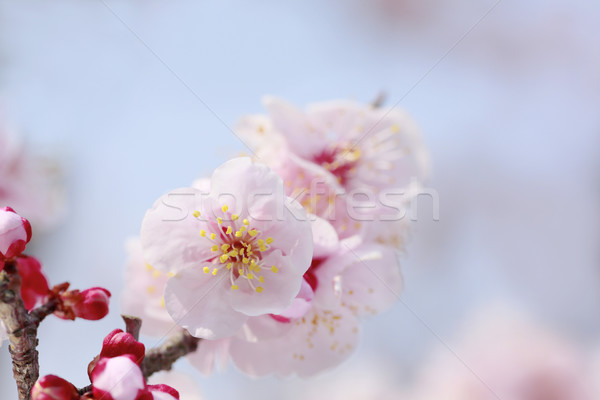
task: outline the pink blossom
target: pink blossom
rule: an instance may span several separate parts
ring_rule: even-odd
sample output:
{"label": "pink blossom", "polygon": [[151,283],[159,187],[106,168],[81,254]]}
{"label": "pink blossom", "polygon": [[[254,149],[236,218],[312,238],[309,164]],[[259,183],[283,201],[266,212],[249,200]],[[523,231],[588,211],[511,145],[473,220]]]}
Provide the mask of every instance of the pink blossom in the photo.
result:
{"label": "pink blossom", "polygon": [[[423,145],[420,134],[413,120],[404,112],[395,108],[375,108],[350,101],[334,101],[311,104],[303,111],[280,99],[268,97],[263,101],[268,113],[268,123],[249,124],[247,116],[238,130],[244,137],[252,138],[255,149],[272,142],[271,136],[282,136],[285,147],[301,160],[315,164],[333,181],[346,190],[372,188],[403,187],[407,185],[412,177],[421,178],[427,174],[428,166],[428,156]],[[260,131],[270,128],[274,131],[266,135]],[[265,121],[263,116],[252,117]]]}
{"label": "pink blossom", "polygon": [[1,263],[8,259],[11,259],[21,254],[25,249],[26,245],[31,238],[31,227],[28,221],[20,216],[11,207],[2,207],[0,210],[0,263]]}
{"label": "pink blossom", "polygon": [[56,167],[38,157],[34,157],[27,152],[23,143],[5,129],[0,126],[0,206],[9,205],[19,210],[20,213],[33,223],[37,230],[46,228],[54,223],[62,213],[63,205],[63,188],[58,184],[59,174]]}
{"label": "pink blossom", "polygon": [[55,375],[47,375],[38,379],[31,390],[31,396],[32,400],[79,400],[79,395],[77,389],[73,384]]}
{"label": "pink blossom", "polygon": [[256,317],[248,321],[246,334],[237,334],[232,340],[230,347],[231,358],[241,370],[251,375],[263,375],[274,373],[283,376],[294,374],[304,377],[311,376],[338,365],[351,355],[357,344],[360,318],[382,312],[393,304],[402,287],[402,280],[394,251],[386,247],[374,244],[363,244],[357,238],[352,241],[343,241],[335,251],[322,253],[314,260],[304,279],[313,293],[304,296],[303,301],[308,307],[297,314],[291,312],[281,315]]}
{"label": "pink blossom", "polygon": [[189,188],[172,192],[157,201],[147,213],[142,224],[141,239],[145,258],[152,267],[172,275],[168,281],[165,291],[166,309],[176,322],[195,336],[210,339],[222,338],[234,334],[250,316],[281,312],[287,308],[300,290],[303,275],[309,266],[312,253],[311,227],[301,206],[285,196],[281,179],[266,166],[254,163],[249,158],[235,158],[216,169],[211,178],[211,193],[204,197],[199,189]]}
{"label": "pink blossom", "polygon": [[591,381],[585,380],[587,366],[583,353],[567,340],[537,325],[523,316],[509,309],[497,307],[492,307],[484,310],[483,314],[469,321],[461,338],[455,343],[449,344],[460,359],[446,349],[440,347],[420,374],[412,398],[416,400],[426,400],[440,398],[447,400],[494,400],[498,398],[514,400],[590,400],[598,398],[591,394]]}

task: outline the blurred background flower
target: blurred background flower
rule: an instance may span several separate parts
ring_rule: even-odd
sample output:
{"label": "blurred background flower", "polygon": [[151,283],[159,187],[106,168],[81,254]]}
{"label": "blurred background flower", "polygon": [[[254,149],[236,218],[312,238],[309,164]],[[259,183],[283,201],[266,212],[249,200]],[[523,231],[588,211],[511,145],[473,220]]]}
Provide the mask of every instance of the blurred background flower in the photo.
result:
{"label": "blurred background flower", "polygon": [[[311,380],[250,379],[232,368],[204,379],[191,369],[206,398],[293,398],[292,394],[341,387],[378,366],[391,372],[393,399],[409,397],[423,370],[438,363],[426,357],[443,341],[449,344],[471,314],[491,301],[504,300],[577,348],[596,349],[600,330],[599,222],[600,180],[600,55],[599,4],[585,0],[555,1],[396,0],[302,1],[284,3],[232,0],[227,2],[83,1],[0,0],[0,90],[6,98],[4,112],[26,137],[30,149],[59,153],[65,169],[70,218],[36,244],[35,253],[58,281],[70,280],[75,287],[102,286],[114,293],[112,305],[119,305],[126,257],[123,244],[127,237],[138,235],[143,213],[159,195],[206,175],[228,158],[247,150],[230,131],[241,114],[263,113],[259,99],[265,94],[276,94],[299,105],[334,98],[350,98],[369,103],[381,89],[388,93],[387,106],[398,104],[412,115],[421,128],[433,162],[431,185],[440,195],[440,221],[432,221],[429,199],[421,198],[418,220],[402,264],[406,283],[401,302],[383,316],[373,318],[365,328],[357,353],[339,368]],[[80,386],[86,382],[85,365],[100,349],[94,345],[121,322],[116,311],[99,323],[50,321],[40,331],[41,374],[55,373]],[[15,398],[6,345],[0,361],[1,398]],[[499,341],[513,344],[519,333],[507,333],[508,339],[467,334],[455,351],[470,353],[470,341]],[[547,351],[565,354],[561,344]],[[160,339],[146,339],[148,348]],[[188,370],[184,361],[175,367]]]}

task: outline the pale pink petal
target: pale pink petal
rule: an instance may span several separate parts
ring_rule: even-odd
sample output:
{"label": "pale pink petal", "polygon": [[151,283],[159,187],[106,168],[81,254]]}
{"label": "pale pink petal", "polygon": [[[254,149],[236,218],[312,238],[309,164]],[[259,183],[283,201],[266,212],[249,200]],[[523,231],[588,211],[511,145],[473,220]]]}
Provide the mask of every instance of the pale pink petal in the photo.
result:
{"label": "pale pink petal", "polygon": [[210,249],[212,243],[206,238],[200,236],[201,229],[205,228],[205,222],[193,216],[194,210],[202,211],[204,204],[202,192],[192,188],[181,188],[173,191],[157,200],[153,206],[146,214],[142,223],[141,240],[145,259],[153,267],[166,272],[175,272],[194,265],[206,260],[212,256]]}
{"label": "pale pink petal", "polygon": [[196,351],[187,356],[188,361],[203,375],[209,375],[213,373],[215,369],[220,371],[224,369],[229,359],[229,354],[228,352],[230,340],[228,337],[223,339],[213,340],[201,340]]}
{"label": "pale pink petal", "polygon": [[314,297],[314,293],[310,285],[303,279],[302,284],[300,291],[289,307],[283,311],[276,315],[279,317],[282,317],[288,319],[297,319],[303,317],[311,308],[311,303]]}
{"label": "pale pink petal", "polygon": [[[231,300],[231,304],[234,309],[247,315],[253,316],[270,313],[277,314],[285,310],[291,305],[292,301],[300,291],[303,271],[298,272],[298,270],[293,268],[289,261],[289,257],[283,257],[280,250],[276,250],[263,259],[262,264],[261,271],[253,273],[253,279],[242,277],[237,278],[247,280],[248,284],[243,284],[238,283],[239,289],[230,291]],[[263,277],[263,282],[260,282],[260,277]]]}
{"label": "pale pink petal", "polygon": [[354,262],[345,268],[341,276],[342,299],[345,304],[359,315],[373,315],[384,311],[397,302],[403,286],[403,281],[396,252],[392,249],[374,244],[368,244],[355,249],[350,254],[355,257]]}
{"label": "pale pink petal", "polygon": [[120,357],[107,358],[101,359],[92,373],[92,381],[95,392],[100,391],[109,393],[113,400],[129,400],[136,399],[139,392],[145,388],[145,383],[143,375],[138,365],[127,356],[118,356]]}
{"label": "pale pink petal", "polygon": [[339,247],[339,239],[336,231],[332,225],[321,217],[316,217],[311,223],[313,238],[314,249],[313,250],[313,258],[323,258],[335,252]]}
{"label": "pale pink petal", "polygon": [[262,316],[250,317],[240,331],[235,336],[249,342],[263,341],[267,339],[271,339],[284,336],[292,329],[292,324],[286,323],[281,323],[278,319],[271,315],[264,315]]}
{"label": "pale pink petal", "polygon": [[222,273],[216,276],[204,273],[202,268],[195,266],[179,272],[167,282],[165,293],[165,301],[168,312],[177,324],[187,330],[194,336],[212,340],[231,336],[246,322],[247,316],[231,308],[229,298],[231,290],[228,274]]}

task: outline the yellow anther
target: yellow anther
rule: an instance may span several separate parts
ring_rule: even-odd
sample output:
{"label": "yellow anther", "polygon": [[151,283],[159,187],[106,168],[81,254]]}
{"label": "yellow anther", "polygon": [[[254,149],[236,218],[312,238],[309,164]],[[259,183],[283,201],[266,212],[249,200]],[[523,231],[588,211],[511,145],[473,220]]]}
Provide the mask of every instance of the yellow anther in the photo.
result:
{"label": "yellow anther", "polygon": [[201,215],[200,211],[197,210],[193,212],[193,216],[197,218],[201,216]]}
{"label": "yellow anther", "polygon": [[271,268],[271,270],[273,273],[277,273],[279,270],[274,264]]}
{"label": "yellow anther", "polygon": [[217,275],[218,269],[216,268],[214,268],[212,272],[212,275],[215,276]]}
{"label": "yellow anther", "polygon": [[261,293],[263,292],[263,288],[259,286],[255,288],[256,292]]}
{"label": "yellow anther", "polygon": [[215,252],[219,250],[219,246],[218,245],[214,245],[211,247],[211,251]]}
{"label": "yellow anther", "polygon": [[168,277],[172,277],[176,275],[175,274],[174,272],[169,272],[168,275]]}
{"label": "yellow anther", "polygon": [[154,270],[152,274],[153,277],[156,278],[161,276],[161,272],[157,270]]}
{"label": "yellow anther", "polygon": [[261,271],[261,267],[259,265],[255,265],[254,270],[254,271],[258,273],[259,272]]}
{"label": "yellow anther", "polygon": [[244,274],[244,270],[240,268],[239,270],[238,268],[238,272],[240,276],[243,276]]}
{"label": "yellow anther", "polygon": [[263,276],[259,276],[259,278],[258,279],[260,283],[264,283],[264,277]]}
{"label": "yellow anther", "polygon": [[227,254],[231,257],[237,257],[238,255],[238,251],[234,249],[234,250],[231,251]]}
{"label": "yellow anther", "polygon": [[151,285],[146,288],[148,294],[152,294],[156,292],[156,287],[152,285]]}
{"label": "yellow anther", "polygon": [[274,240],[272,237],[268,237],[266,240],[267,245],[268,244],[271,244]]}
{"label": "yellow anther", "polygon": [[246,226],[241,226],[239,230],[241,232],[247,231],[245,230],[247,229]]}
{"label": "yellow anther", "polygon": [[204,237],[206,236],[206,232],[205,230],[201,230],[200,232],[200,236]]}
{"label": "yellow anther", "polygon": [[236,231],[235,236],[239,238],[240,237],[242,236],[242,231]]}
{"label": "yellow anther", "polygon": [[165,307],[165,301],[164,297],[161,297],[160,304],[161,307]]}
{"label": "yellow anther", "polygon": [[228,207],[227,205],[223,205],[222,208],[222,210],[224,213],[228,211]]}
{"label": "yellow anther", "polygon": [[235,214],[232,214],[231,219],[232,217],[232,221],[235,221],[239,219],[239,215]]}
{"label": "yellow anther", "polygon": [[217,217],[217,221],[219,225],[222,224],[222,220],[223,221],[221,217]]}
{"label": "yellow anther", "polygon": [[230,226],[228,226],[226,230],[226,234],[231,234],[232,230],[232,227]]}
{"label": "yellow anther", "polygon": [[220,259],[221,263],[225,263],[228,259],[229,258],[227,254],[224,254],[220,256]]}
{"label": "yellow anther", "polygon": [[251,237],[255,237],[258,233],[259,232],[255,229],[253,229],[249,231],[248,232]]}
{"label": "yellow anther", "polygon": [[240,254],[240,255],[244,256],[245,249],[243,248],[241,248],[239,252]]}
{"label": "yellow anther", "polygon": [[261,245],[259,245],[259,250],[261,251],[265,251],[267,250],[265,245],[263,244]]}
{"label": "yellow anther", "polygon": [[216,238],[216,234],[215,233],[211,233],[210,235],[210,239],[213,240]]}
{"label": "yellow anther", "polygon": [[249,225],[249,223],[248,219],[244,219],[243,221],[244,225]]}
{"label": "yellow anther", "polygon": [[249,263],[249,259],[245,257],[244,257],[242,261],[244,264],[248,264]]}
{"label": "yellow anther", "polygon": [[239,289],[238,285],[232,285],[231,288],[233,290],[238,290]]}
{"label": "yellow anther", "polygon": [[252,273],[248,273],[250,274],[247,274],[247,278],[251,280],[254,279],[254,275]]}
{"label": "yellow anther", "polygon": [[203,272],[208,274],[210,272],[210,268],[206,266],[203,268]]}
{"label": "yellow anther", "polygon": [[234,264],[230,262],[230,264],[229,262],[226,267],[228,270],[232,270],[231,269],[233,265]]}
{"label": "yellow anther", "polygon": [[263,239],[259,239],[258,238],[257,243],[259,246],[264,245],[265,241]]}
{"label": "yellow anther", "polygon": [[221,250],[225,252],[229,250],[228,249],[230,248],[230,245],[228,244],[224,244],[221,246]]}
{"label": "yellow anther", "polygon": [[147,270],[151,271],[155,269],[148,263],[145,264]]}

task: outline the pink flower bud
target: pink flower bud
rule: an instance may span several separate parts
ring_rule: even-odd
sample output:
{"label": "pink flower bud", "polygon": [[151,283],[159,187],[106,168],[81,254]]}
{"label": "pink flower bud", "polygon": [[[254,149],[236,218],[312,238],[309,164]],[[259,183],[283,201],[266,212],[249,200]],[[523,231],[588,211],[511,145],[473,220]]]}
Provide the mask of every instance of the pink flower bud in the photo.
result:
{"label": "pink flower bud", "polygon": [[41,265],[37,259],[29,256],[22,256],[17,259],[17,270],[22,280],[21,289],[21,295],[27,310],[31,310],[42,303],[48,296],[50,291],[46,278],[43,273]]}
{"label": "pink flower bud", "polygon": [[133,356],[136,362],[140,365],[145,355],[145,347],[143,343],[139,342],[130,334],[119,329],[115,329],[110,334],[105,337],[100,357],[115,357],[128,354]]}
{"label": "pink flower bud", "polygon": [[133,356],[126,355],[110,358],[100,358],[92,373],[92,381],[94,398],[106,400],[148,400],[152,399],[146,389],[146,384],[140,367],[136,364]]}
{"label": "pink flower bud", "polygon": [[167,400],[179,400],[180,398],[179,392],[170,386],[163,384],[158,384],[156,385],[150,385],[147,387],[148,391],[152,394],[154,400],[162,399]]}
{"label": "pink flower bud", "polygon": [[80,300],[73,305],[73,310],[76,317],[88,320],[97,320],[101,319],[107,315],[109,310],[109,300],[111,293],[106,289],[98,287],[94,287],[80,292]]}
{"label": "pink flower bud", "polygon": [[21,254],[25,249],[26,245],[31,238],[31,227],[28,221],[20,216],[10,207],[2,207],[0,210],[0,261],[13,258]]}
{"label": "pink flower bud", "polygon": [[78,392],[74,385],[59,377],[54,375],[46,375],[39,379],[32,388],[31,395],[32,400],[78,400],[79,396]]}

